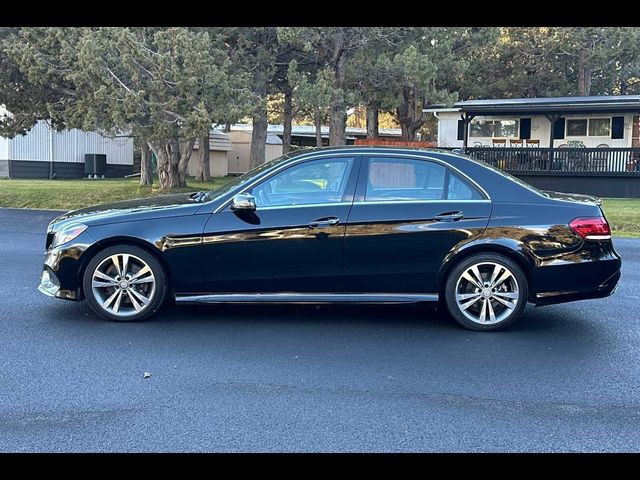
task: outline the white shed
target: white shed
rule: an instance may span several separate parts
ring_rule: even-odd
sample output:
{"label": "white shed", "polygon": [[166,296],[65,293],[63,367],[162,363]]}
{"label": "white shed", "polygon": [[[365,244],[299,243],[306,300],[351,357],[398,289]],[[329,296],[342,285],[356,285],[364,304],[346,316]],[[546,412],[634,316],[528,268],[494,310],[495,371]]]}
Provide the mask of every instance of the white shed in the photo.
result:
{"label": "white shed", "polygon": [[[209,145],[210,149],[210,177],[222,177],[228,175],[229,171],[228,153],[233,149],[229,135],[219,130],[213,129],[210,133],[210,141]],[[191,176],[196,176],[200,173],[199,154],[199,141],[197,140],[194,145],[192,155],[187,167],[187,174]]]}
{"label": "white shed", "polygon": [[[239,174],[249,171],[252,130],[232,130],[229,134],[233,145],[233,149],[229,155],[229,174]],[[277,135],[268,133],[267,136],[265,150],[265,161],[269,161],[282,155],[283,151],[282,141]]]}
{"label": "white shed", "polygon": [[115,138],[106,137],[96,132],[87,132],[75,129],[58,132],[51,129],[45,121],[40,121],[25,135],[19,135],[11,139],[0,137],[0,177],[23,178],[49,178],[51,173],[56,178],[83,178],[85,174],[85,154],[97,154],[106,156],[106,169],[104,173],[106,177],[120,177],[132,173],[133,163],[133,138],[124,136]]}

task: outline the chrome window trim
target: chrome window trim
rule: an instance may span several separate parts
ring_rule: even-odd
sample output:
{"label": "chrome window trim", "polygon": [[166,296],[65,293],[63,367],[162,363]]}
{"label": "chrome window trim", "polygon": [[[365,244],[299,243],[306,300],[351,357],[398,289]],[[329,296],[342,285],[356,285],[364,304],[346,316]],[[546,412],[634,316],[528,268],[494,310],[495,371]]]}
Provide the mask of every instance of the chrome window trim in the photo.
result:
{"label": "chrome window trim", "polygon": [[255,211],[276,210],[292,208],[301,208],[316,207],[339,206],[348,206],[352,205],[352,202],[344,202],[343,201],[339,202],[319,203],[313,204],[289,205],[268,206],[264,207],[257,207]]}
{"label": "chrome window trim", "polygon": [[480,200],[454,200],[456,199],[448,200],[437,199],[435,200],[391,200],[369,201],[357,201],[352,204],[355,205],[371,205],[394,204],[400,204],[404,205],[409,204],[423,204],[446,203],[491,203],[491,200],[486,199]]}

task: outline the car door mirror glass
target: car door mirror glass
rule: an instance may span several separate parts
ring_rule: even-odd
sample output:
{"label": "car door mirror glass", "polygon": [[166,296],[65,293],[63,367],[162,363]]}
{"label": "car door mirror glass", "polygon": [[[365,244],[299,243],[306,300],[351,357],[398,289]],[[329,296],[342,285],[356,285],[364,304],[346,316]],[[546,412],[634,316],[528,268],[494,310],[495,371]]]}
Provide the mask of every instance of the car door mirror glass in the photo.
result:
{"label": "car door mirror glass", "polygon": [[256,211],[256,201],[253,195],[246,193],[242,193],[234,196],[231,205],[231,210],[236,211]]}

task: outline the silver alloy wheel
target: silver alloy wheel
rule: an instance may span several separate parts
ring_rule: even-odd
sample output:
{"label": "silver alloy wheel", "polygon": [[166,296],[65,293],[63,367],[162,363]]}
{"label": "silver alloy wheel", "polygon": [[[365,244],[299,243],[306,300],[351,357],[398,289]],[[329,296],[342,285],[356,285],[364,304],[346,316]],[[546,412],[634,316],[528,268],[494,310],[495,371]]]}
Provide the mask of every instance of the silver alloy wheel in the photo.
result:
{"label": "silver alloy wheel", "polygon": [[124,253],[112,255],[102,260],[93,271],[91,283],[93,295],[100,307],[110,314],[125,317],[136,315],[146,309],[154,297],[156,290],[156,282],[153,272],[147,263],[135,255]]}
{"label": "silver alloy wheel", "polygon": [[469,320],[481,325],[492,325],[506,320],[514,311],[518,303],[519,295],[518,283],[513,273],[506,266],[493,262],[481,262],[471,266],[464,271],[457,281],[455,292],[455,300],[460,310]]}

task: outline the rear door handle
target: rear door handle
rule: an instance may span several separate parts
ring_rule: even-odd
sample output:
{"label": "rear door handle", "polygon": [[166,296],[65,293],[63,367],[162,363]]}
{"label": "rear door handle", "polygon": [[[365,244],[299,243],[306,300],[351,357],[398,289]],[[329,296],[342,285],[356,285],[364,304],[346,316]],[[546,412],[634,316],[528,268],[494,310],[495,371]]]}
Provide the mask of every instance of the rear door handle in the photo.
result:
{"label": "rear door handle", "polygon": [[457,221],[463,218],[463,213],[460,211],[452,211],[450,212],[445,212],[434,216],[435,221]]}
{"label": "rear door handle", "polygon": [[325,218],[321,218],[314,221],[309,224],[309,228],[321,228],[333,226],[337,225],[339,222],[339,218],[335,217],[327,217]]}

